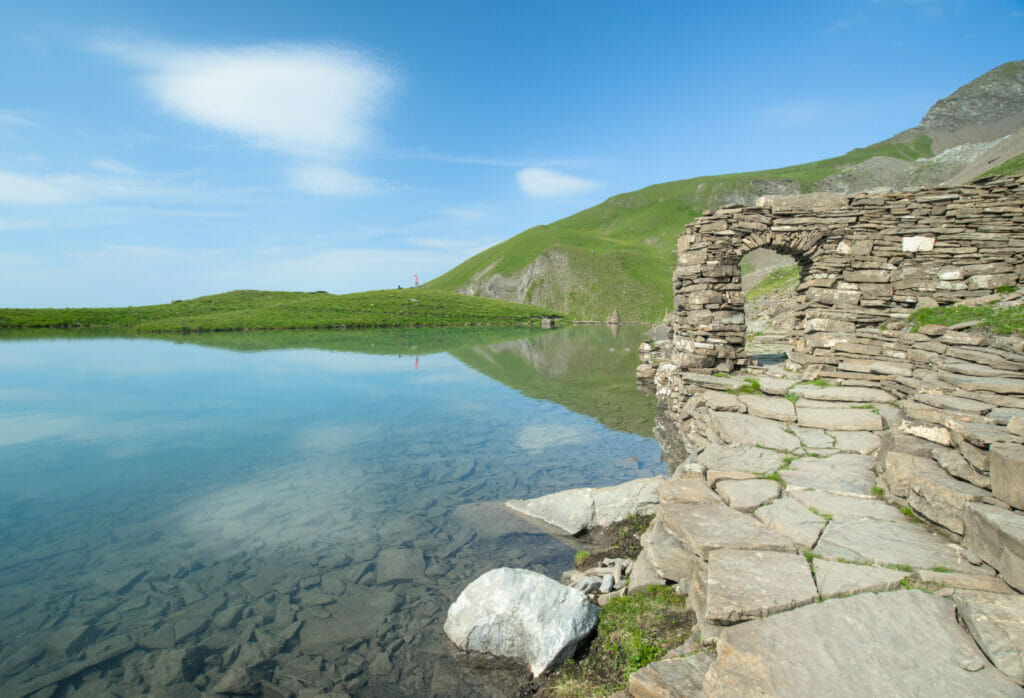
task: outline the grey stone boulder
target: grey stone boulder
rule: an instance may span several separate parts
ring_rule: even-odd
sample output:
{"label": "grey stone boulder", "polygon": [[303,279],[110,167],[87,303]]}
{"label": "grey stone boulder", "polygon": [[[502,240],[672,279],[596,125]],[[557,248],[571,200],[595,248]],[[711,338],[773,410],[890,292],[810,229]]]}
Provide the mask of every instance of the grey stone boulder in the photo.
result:
{"label": "grey stone boulder", "polygon": [[717,640],[718,657],[709,669],[704,684],[705,696],[828,696],[832,698],[883,696],[933,698],[941,696],[1023,696],[1021,688],[993,667],[955,620],[952,601],[915,590],[876,594],[864,594],[812,604],[787,612],[722,629]]}
{"label": "grey stone boulder", "polygon": [[615,486],[599,488],[582,488],[566,490],[527,500],[513,499],[504,503],[509,509],[536,519],[572,535],[596,526],[607,526],[637,514],[652,514],[658,501],[657,490],[664,478],[659,476],[629,481]]}
{"label": "grey stone boulder", "polygon": [[[922,582],[950,588],[1001,594],[1017,594],[1014,590],[996,576],[982,576],[982,574],[968,574],[948,572],[938,572],[934,570],[918,570],[917,574]],[[987,566],[979,569],[987,571]]]}
{"label": "grey stone boulder", "polygon": [[599,610],[580,592],[563,585],[541,574],[524,569],[498,568],[480,576],[466,587],[449,609],[444,626],[445,635],[461,650],[514,659],[525,662],[536,678],[551,666],[572,656],[578,644],[596,625]]}
{"label": "grey stone boulder", "polygon": [[888,521],[905,522],[906,518],[898,509],[879,499],[856,496],[848,496],[810,490],[795,490],[789,492],[789,495],[807,507],[840,519],[870,518]]}
{"label": "grey stone boulder", "polygon": [[1003,594],[961,590],[954,593],[953,599],[957,609],[957,614],[984,653],[997,668],[1018,684],[1024,684],[1024,596],[1016,594]]}

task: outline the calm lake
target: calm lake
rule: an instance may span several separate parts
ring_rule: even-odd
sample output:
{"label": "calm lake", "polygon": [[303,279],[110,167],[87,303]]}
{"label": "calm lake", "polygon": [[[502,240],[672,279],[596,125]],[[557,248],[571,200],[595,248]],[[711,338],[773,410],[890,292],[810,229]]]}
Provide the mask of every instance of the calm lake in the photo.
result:
{"label": "calm lake", "polygon": [[572,565],[573,549],[505,513],[498,502],[574,487],[607,485],[666,472],[651,432],[656,404],[633,387],[641,327],[576,326],[552,331],[486,329],[397,331],[224,333],[166,338],[55,332],[0,332],[0,696],[197,695],[226,687],[271,695],[502,695],[488,671],[470,669],[452,656],[441,628],[449,604],[470,580],[496,566],[528,567],[555,577]]}

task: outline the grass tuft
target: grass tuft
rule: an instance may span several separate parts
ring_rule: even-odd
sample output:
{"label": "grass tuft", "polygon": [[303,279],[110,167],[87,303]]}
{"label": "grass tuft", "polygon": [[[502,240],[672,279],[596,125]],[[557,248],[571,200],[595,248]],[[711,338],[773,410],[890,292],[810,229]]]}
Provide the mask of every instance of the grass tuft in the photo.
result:
{"label": "grass tuft", "polygon": [[913,523],[921,523],[921,521],[909,506],[905,506],[900,509],[901,513]]}
{"label": "grass tuft", "polygon": [[1013,306],[1002,308],[997,307],[993,304],[978,306],[950,305],[937,308],[928,308],[917,310],[908,317],[912,331],[916,331],[924,324],[952,325],[969,321],[980,321],[979,327],[986,328],[996,334],[1024,333],[1024,305]]}
{"label": "grass tuft", "polygon": [[667,651],[682,644],[689,636],[693,623],[693,615],[686,610],[686,597],[676,594],[672,587],[649,587],[637,594],[612,599],[601,611],[596,635],[583,658],[556,668],[545,682],[551,693],[558,695],[607,695],[624,689],[631,673],[664,656]]}

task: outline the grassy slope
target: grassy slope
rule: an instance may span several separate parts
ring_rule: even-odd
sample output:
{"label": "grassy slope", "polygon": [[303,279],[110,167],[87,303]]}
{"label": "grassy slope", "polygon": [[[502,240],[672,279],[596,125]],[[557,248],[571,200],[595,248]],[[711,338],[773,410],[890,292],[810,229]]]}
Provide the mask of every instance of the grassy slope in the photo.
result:
{"label": "grassy slope", "polygon": [[753,197],[762,190],[764,180],[785,180],[795,183],[803,191],[811,191],[818,181],[875,156],[886,156],[909,160],[932,155],[930,138],[919,134],[914,141],[900,142],[888,141],[852,151],[842,156],[806,164],[772,170],[704,177],[659,184],[611,198],[596,206],[550,224],[529,229],[477,255],[427,284],[431,288],[458,292],[482,270],[493,264],[488,274],[514,275],[550,249],[567,255],[574,280],[558,293],[538,293],[526,299],[589,319],[604,319],[617,307],[623,320],[659,321],[672,306],[670,278],[675,265],[674,242],[683,229],[705,209],[731,199]]}
{"label": "grassy slope", "polygon": [[1024,174],[1024,152],[1005,161],[999,165],[987,171],[977,179],[981,179],[994,176],[1015,175]]}
{"label": "grassy slope", "polygon": [[236,291],[162,305],[116,308],[31,309],[0,309],[0,327],[13,328],[40,327],[122,327],[144,332],[177,332],[257,329],[288,329],[491,325],[514,325],[535,322],[540,316],[553,314],[541,308],[487,299],[462,296],[437,290],[409,289],[377,291],[336,296],[323,292],[310,293],[255,291]]}
{"label": "grassy slope", "polygon": [[451,354],[470,367],[521,392],[528,397],[556,402],[575,412],[592,416],[605,426],[614,430],[650,437],[653,431],[656,402],[653,396],[644,395],[635,387],[636,349],[645,328],[626,326],[613,338],[607,326],[573,326],[553,332],[530,336],[528,348],[516,342],[451,349]]}

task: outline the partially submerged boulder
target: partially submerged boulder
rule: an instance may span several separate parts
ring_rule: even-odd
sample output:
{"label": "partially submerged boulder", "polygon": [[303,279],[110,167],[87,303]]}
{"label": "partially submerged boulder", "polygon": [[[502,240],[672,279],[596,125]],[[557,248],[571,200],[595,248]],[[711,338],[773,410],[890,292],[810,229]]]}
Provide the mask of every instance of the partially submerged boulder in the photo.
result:
{"label": "partially submerged boulder", "polygon": [[600,488],[582,488],[566,490],[527,500],[508,500],[505,504],[510,509],[555,527],[573,536],[596,526],[607,526],[637,514],[653,514],[658,501],[658,486],[665,478],[658,476],[629,481],[615,486]]}
{"label": "partially submerged boulder", "polygon": [[541,574],[524,569],[498,568],[482,575],[466,587],[449,609],[444,630],[449,639],[461,650],[520,660],[527,664],[536,678],[551,666],[571,657],[580,641],[590,633],[598,620],[598,609],[579,591],[563,585]]}

